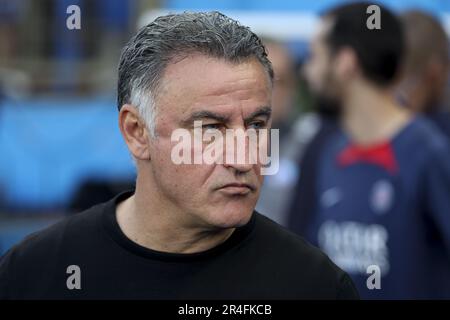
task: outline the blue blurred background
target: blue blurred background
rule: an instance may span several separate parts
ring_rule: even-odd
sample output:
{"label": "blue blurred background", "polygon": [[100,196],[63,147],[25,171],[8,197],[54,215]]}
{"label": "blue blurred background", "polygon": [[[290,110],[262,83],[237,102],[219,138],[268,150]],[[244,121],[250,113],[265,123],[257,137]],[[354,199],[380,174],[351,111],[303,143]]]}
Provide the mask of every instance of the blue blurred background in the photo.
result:
{"label": "blue blurred background", "polygon": [[[117,126],[117,108],[115,100],[116,69],[121,47],[138,28],[162,13],[187,10],[219,10],[249,26],[258,34],[277,39],[286,44],[299,66],[308,53],[308,42],[314,31],[317,15],[323,10],[343,1],[335,0],[245,0],[193,0],[189,1],[179,0],[153,1],[139,0],[122,1],[118,0],[0,0],[0,254],[25,236],[71,213],[84,209],[93,202],[105,200],[110,195],[132,187],[135,170]],[[450,0],[387,0],[379,2],[398,12],[408,9],[421,9],[434,15],[441,20],[448,33],[450,29]],[[66,29],[66,8],[74,3],[81,8],[81,30]],[[299,99],[298,110],[308,109],[307,101]]]}

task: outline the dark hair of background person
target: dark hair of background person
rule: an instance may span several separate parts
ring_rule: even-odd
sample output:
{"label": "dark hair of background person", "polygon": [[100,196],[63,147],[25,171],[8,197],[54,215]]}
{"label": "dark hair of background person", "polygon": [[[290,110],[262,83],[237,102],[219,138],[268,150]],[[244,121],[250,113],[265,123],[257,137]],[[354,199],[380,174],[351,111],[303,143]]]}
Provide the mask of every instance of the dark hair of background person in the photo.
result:
{"label": "dark hair of background person", "polygon": [[360,66],[365,77],[379,86],[384,87],[391,85],[397,78],[402,61],[405,49],[404,36],[400,19],[386,8],[378,4],[377,5],[380,9],[380,29],[369,29],[367,26],[367,20],[371,14],[367,12],[367,8],[374,3],[364,2],[358,2],[339,6],[323,13],[322,17],[326,19],[329,18],[332,20],[332,25],[325,39],[332,55],[345,47],[349,47],[355,51]]}

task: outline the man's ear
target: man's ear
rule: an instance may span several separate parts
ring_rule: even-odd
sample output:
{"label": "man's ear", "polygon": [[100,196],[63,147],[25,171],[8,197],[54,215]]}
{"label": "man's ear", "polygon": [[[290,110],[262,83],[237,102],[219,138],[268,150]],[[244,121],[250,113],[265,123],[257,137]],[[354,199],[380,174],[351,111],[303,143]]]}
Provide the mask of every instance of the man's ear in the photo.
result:
{"label": "man's ear", "polygon": [[138,109],[136,107],[129,104],[126,104],[121,107],[119,114],[119,128],[130,151],[135,158],[141,160],[149,160],[150,158],[149,134],[148,129],[141,117],[140,117]]}
{"label": "man's ear", "polygon": [[335,66],[336,75],[338,76],[340,80],[345,81],[349,80],[358,73],[358,63],[356,54],[354,50],[348,47],[344,47],[338,51],[334,60]]}

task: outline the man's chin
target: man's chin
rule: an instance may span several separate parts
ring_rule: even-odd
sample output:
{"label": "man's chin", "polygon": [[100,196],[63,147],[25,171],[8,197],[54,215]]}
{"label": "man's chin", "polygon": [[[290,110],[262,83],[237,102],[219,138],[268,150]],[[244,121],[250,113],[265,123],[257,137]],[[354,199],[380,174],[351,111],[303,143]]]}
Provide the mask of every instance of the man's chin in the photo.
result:
{"label": "man's chin", "polygon": [[234,210],[229,209],[225,210],[218,210],[212,213],[209,217],[209,223],[215,226],[215,227],[225,229],[230,228],[234,228],[243,226],[248,223],[251,218],[253,212],[253,208],[237,208]]}

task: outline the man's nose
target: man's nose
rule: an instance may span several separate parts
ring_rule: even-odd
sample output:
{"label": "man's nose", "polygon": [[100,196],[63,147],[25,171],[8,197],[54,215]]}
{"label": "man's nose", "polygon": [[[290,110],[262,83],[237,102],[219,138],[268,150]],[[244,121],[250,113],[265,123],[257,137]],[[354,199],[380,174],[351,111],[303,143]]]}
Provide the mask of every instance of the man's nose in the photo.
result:
{"label": "man's nose", "polygon": [[238,173],[246,173],[252,170],[253,166],[253,164],[248,163],[248,162],[244,164],[233,163],[229,163],[225,162],[224,165],[226,168],[230,168],[235,170]]}
{"label": "man's nose", "polygon": [[243,173],[251,171],[256,162],[256,150],[250,150],[251,146],[255,145],[255,143],[249,143],[249,137],[245,135],[245,138],[239,137],[239,135],[236,135],[232,137],[227,137],[225,145],[224,162],[224,167],[231,168],[239,172]]}

